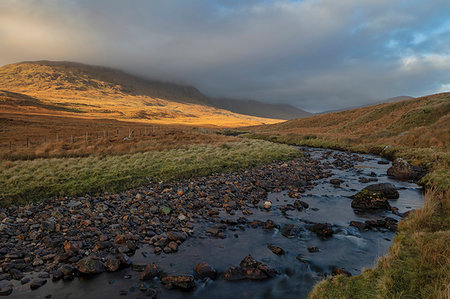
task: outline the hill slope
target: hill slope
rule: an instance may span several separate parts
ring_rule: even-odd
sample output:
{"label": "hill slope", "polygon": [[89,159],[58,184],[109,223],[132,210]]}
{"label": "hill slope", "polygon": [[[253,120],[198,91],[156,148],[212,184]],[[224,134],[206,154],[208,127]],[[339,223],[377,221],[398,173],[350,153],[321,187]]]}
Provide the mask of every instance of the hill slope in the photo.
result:
{"label": "hill slope", "polygon": [[272,118],[286,120],[311,116],[312,114],[306,111],[297,108],[291,105],[285,104],[279,104],[263,103],[258,101],[252,100],[243,100],[215,98],[214,99],[210,99],[210,103],[215,107],[225,109],[237,113],[262,117]]}
{"label": "hill slope", "polygon": [[251,130],[267,136],[274,134],[289,139],[303,140],[312,144],[322,140],[350,145],[354,145],[363,143],[382,144],[421,147],[434,147],[448,149],[450,145],[450,93],[443,93],[392,103],[387,103],[366,107],[331,113],[305,118],[292,120],[278,124],[256,127]]}
{"label": "hill slope", "polygon": [[[41,113],[49,113],[48,109],[41,110],[33,108],[29,109],[24,107],[23,97],[28,96],[45,106],[66,107],[65,111],[51,109],[53,114],[58,113],[64,113],[74,117],[118,119],[167,124],[181,124],[231,126],[253,125],[257,124],[278,122],[278,120],[256,117],[235,113],[210,106],[208,97],[193,87],[153,81],[140,78],[121,71],[108,68],[69,62],[36,61],[6,65],[0,68],[0,90],[11,93],[7,96],[11,99],[16,98],[22,105],[14,112]],[[9,110],[14,106],[10,104]]]}

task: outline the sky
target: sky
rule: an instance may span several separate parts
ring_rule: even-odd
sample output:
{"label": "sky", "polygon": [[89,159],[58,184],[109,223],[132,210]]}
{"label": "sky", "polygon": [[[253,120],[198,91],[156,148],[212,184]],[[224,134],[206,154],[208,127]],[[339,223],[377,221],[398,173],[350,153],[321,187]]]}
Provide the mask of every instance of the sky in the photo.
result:
{"label": "sky", "polygon": [[243,99],[251,99],[275,103],[287,103],[312,112],[344,108],[367,104],[400,95],[418,96],[450,90],[450,0],[442,0],[244,0],[0,0],[0,65],[31,60],[64,60],[119,68],[131,73],[154,79],[193,85],[209,96]]}

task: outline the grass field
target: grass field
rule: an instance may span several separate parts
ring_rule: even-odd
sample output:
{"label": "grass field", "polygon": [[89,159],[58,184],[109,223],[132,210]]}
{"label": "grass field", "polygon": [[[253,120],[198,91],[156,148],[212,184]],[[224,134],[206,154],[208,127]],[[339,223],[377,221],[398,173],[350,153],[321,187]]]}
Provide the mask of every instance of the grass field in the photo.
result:
{"label": "grass field", "polygon": [[419,182],[426,187],[425,206],[400,222],[398,232],[388,254],[380,259],[374,268],[365,270],[361,275],[350,277],[339,276],[326,279],[319,283],[310,294],[311,298],[450,298],[450,292],[450,215],[450,92],[394,103],[384,104],[290,121],[280,124],[247,128],[243,136],[283,143],[348,150],[357,152],[379,154],[389,158],[401,157],[407,159],[410,163],[427,168],[429,173]]}
{"label": "grass field", "polygon": [[0,167],[0,189],[2,193],[0,197],[0,206],[6,206],[13,204],[23,204],[30,201],[52,196],[62,196],[83,195],[87,193],[96,194],[106,191],[111,192],[117,192],[148,183],[149,179],[154,181],[179,179],[206,175],[216,172],[230,171],[273,161],[290,159],[300,155],[300,151],[289,146],[256,140],[242,140],[235,142],[193,145],[187,148],[181,148],[162,151],[154,151],[114,156],[94,156],[74,158],[58,158],[10,161],[2,160]]}

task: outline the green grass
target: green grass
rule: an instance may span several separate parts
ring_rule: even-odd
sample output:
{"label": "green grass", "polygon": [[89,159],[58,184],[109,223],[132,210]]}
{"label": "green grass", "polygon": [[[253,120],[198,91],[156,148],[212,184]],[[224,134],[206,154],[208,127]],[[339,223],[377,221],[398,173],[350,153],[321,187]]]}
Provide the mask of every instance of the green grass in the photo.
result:
{"label": "green grass", "polygon": [[162,181],[191,177],[255,166],[276,160],[285,160],[300,156],[300,151],[286,145],[276,144],[259,140],[243,140],[238,142],[227,143],[219,145],[198,145],[183,149],[177,149],[165,151],[155,151],[117,156],[94,156],[78,158],[65,158],[39,159],[28,161],[2,161],[0,165],[0,205],[20,204],[52,196],[69,196],[100,193],[105,191],[112,192],[118,192],[147,183],[149,178],[153,180]]}

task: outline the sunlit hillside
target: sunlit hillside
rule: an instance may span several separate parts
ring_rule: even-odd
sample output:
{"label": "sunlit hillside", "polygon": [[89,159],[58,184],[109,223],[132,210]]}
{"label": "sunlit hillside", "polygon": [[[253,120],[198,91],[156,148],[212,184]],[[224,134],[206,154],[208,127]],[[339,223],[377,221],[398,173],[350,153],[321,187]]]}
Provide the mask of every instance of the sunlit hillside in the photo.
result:
{"label": "sunlit hillside", "polygon": [[104,118],[148,123],[202,125],[231,127],[275,123],[281,120],[249,116],[215,108],[209,105],[207,97],[193,87],[146,80],[113,69],[68,62],[56,62],[40,61],[38,62],[26,62],[7,65],[0,68],[0,90],[3,90],[0,105],[0,110],[15,113],[30,113],[52,115],[68,115],[72,117],[93,118]]}

